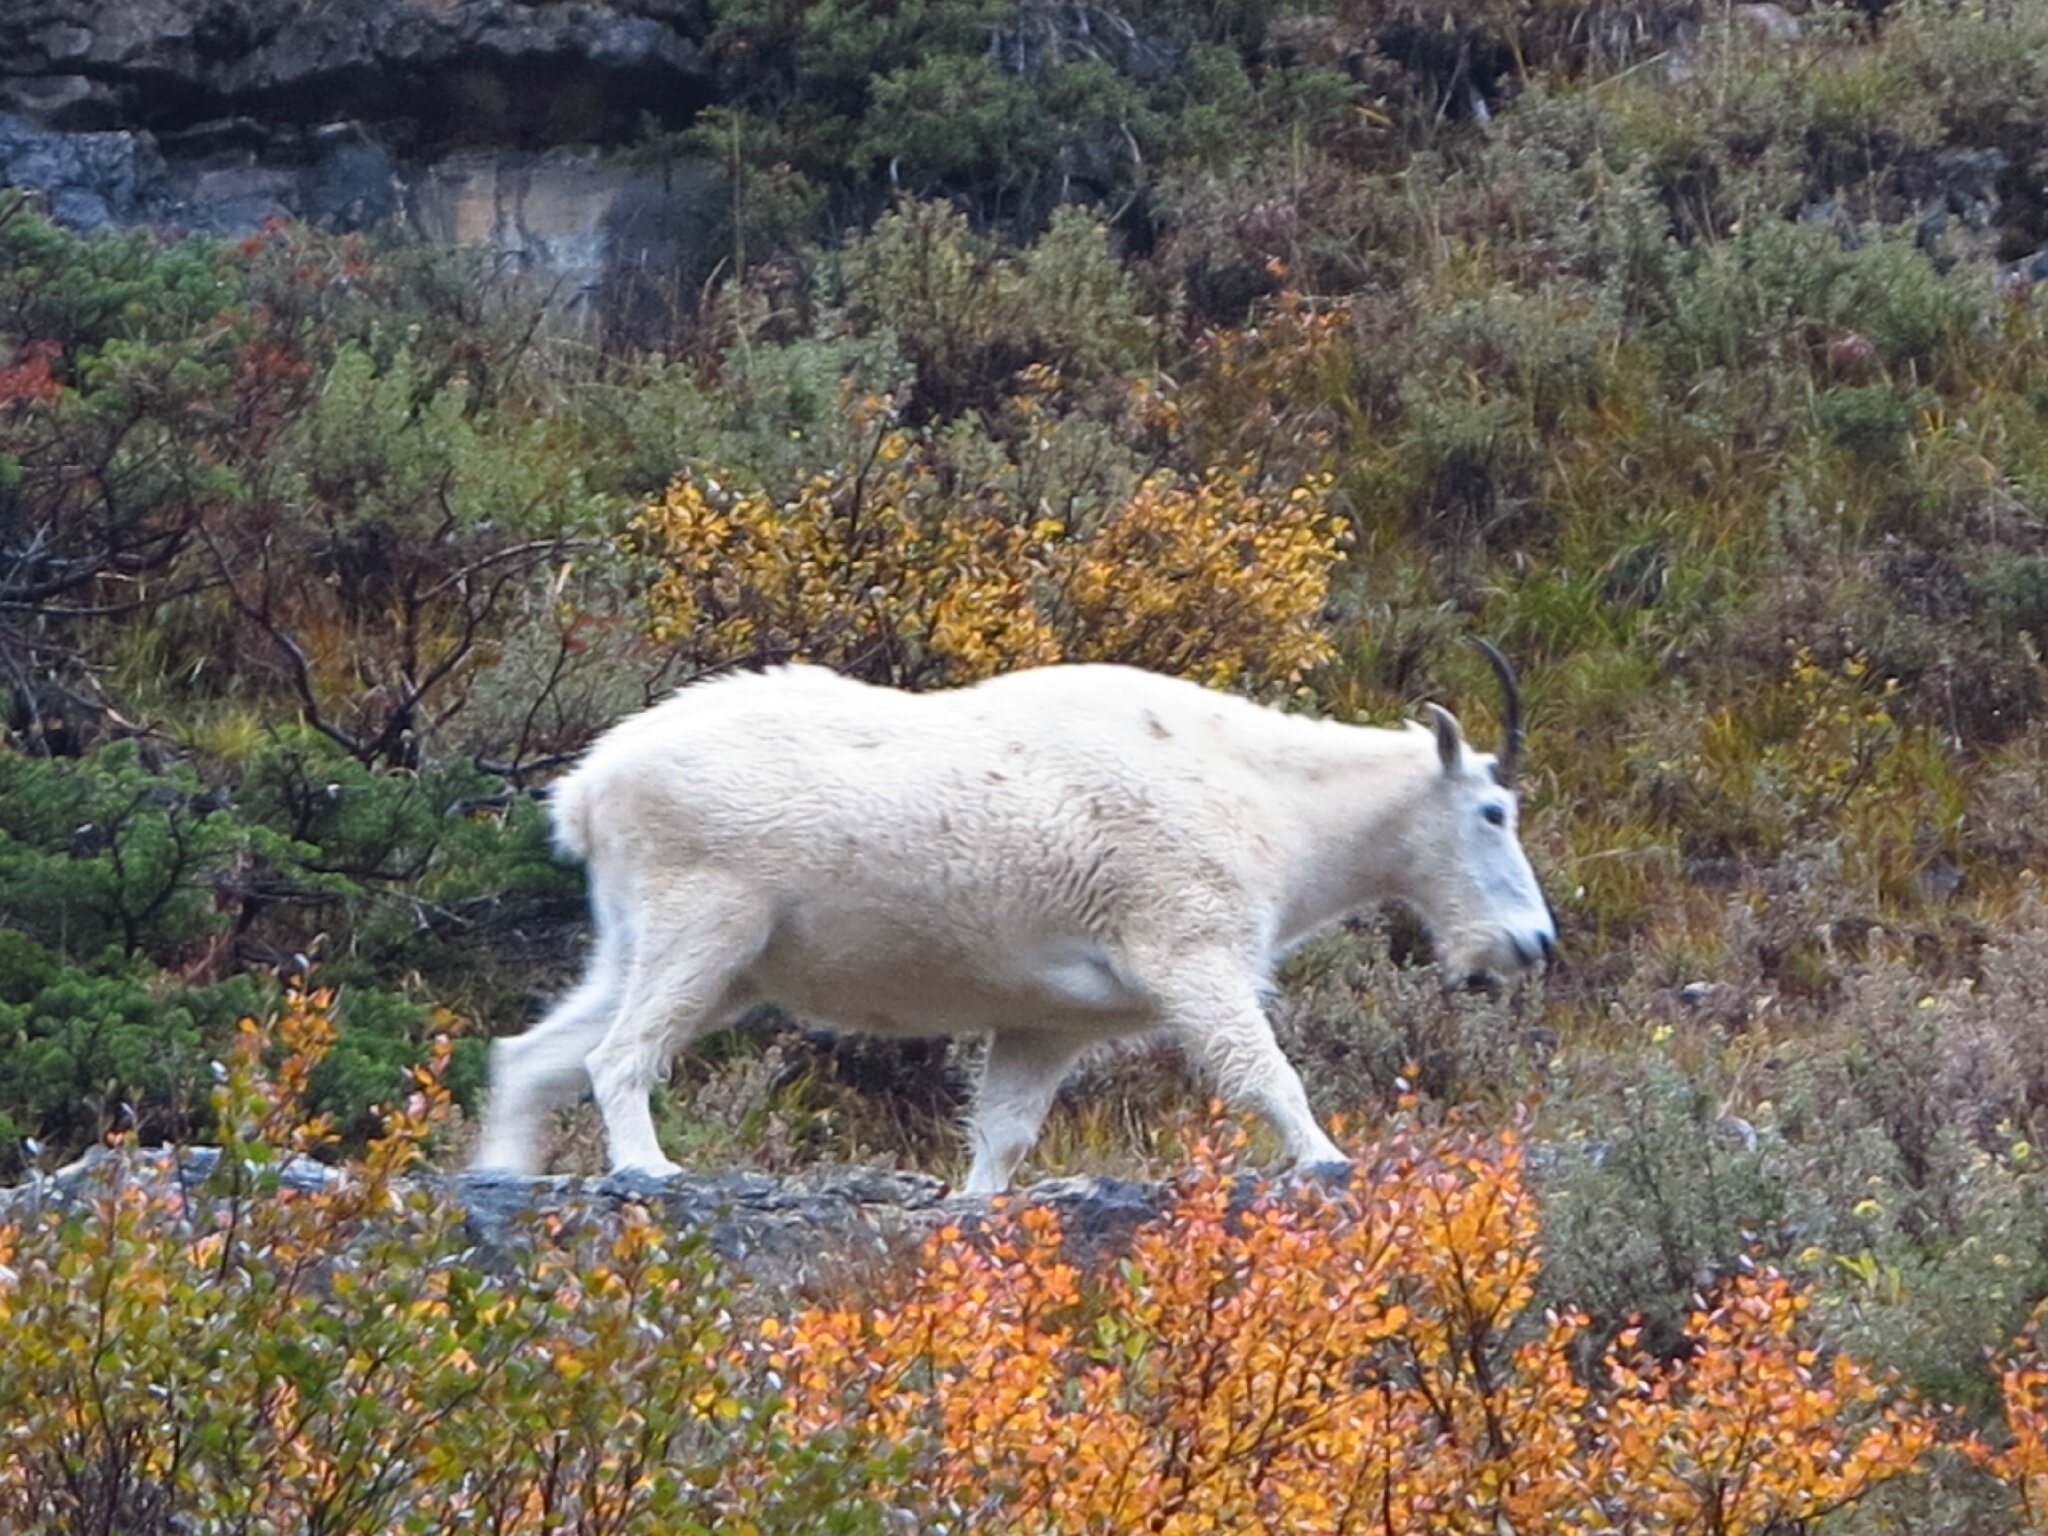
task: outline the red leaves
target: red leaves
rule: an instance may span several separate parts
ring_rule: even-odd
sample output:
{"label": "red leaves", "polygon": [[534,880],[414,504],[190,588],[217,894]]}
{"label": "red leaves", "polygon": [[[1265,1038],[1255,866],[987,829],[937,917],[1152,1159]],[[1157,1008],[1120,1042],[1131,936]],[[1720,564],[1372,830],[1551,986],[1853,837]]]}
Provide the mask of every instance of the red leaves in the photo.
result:
{"label": "red leaves", "polygon": [[65,387],[53,376],[53,366],[63,352],[61,344],[52,340],[33,340],[20,344],[13,363],[0,367],[0,412],[20,402],[45,402],[56,398]]}

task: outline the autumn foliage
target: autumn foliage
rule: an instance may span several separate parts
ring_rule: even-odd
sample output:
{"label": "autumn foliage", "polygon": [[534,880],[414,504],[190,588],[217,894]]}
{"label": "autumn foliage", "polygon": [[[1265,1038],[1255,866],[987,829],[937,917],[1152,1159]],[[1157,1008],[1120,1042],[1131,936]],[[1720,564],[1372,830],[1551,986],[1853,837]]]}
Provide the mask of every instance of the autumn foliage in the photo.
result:
{"label": "autumn foliage", "polygon": [[858,1422],[919,1451],[939,1510],[935,1529],[968,1529],[975,1510],[1002,1507],[1008,1529],[1068,1533],[1591,1531],[1757,1533],[1815,1517],[1913,1470],[1935,1438],[1935,1422],[1854,1360],[1815,1349],[1798,1292],[1769,1271],[1736,1277],[1690,1316],[1680,1358],[1647,1359],[1626,1331],[1584,1377],[1573,1366],[1587,1346],[1585,1317],[1534,1313],[1538,1220],[1517,1140],[1402,1133],[1372,1149],[1348,1188],[1257,1192],[1226,1158],[1204,1157],[1167,1220],[1138,1232],[1128,1257],[1099,1279],[1072,1264],[1050,1212],[1029,1207],[985,1238],[948,1228],[931,1243],[909,1292],[879,1307],[820,1308],[763,1329],[773,1366],[791,1376],[797,1414],[820,1429]]}
{"label": "autumn foliage", "polygon": [[303,1096],[334,1035],[327,992],[295,994],[274,1033],[246,1026],[217,1098],[228,1141],[211,1176],[166,1177],[146,1153],[118,1153],[95,1195],[68,1209],[52,1201],[0,1235],[0,1528],[12,1533],[290,1532],[366,1536],[469,1530],[530,1536],[865,1531],[873,1526],[830,1513],[848,1470],[877,1475],[859,1451],[781,1442],[775,1400],[740,1376],[728,1345],[733,1320],[701,1245],[632,1208],[601,1230],[544,1225],[523,1262],[485,1269],[472,1258],[459,1209],[406,1181],[450,1107],[436,1057],[363,1157],[327,1174],[285,1154],[324,1146],[327,1127],[303,1116]]}
{"label": "autumn foliage", "polygon": [[[636,536],[660,566],[648,596],[654,638],[678,645],[698,667],[740,660],[825,662],[862,677],[915,687],[972,681],[1005,669],[1064,660],[1122,662],[1198,678],[1215,686],[1288,684],[1332,654],[1321,620],[1345,528],[1329,509],[1330,479],[1313,474],[1282,490],[1263,483],[1251,462],[1189,475],[1160,470],[1146,477],[1120,502],[1099,510],[1034,507],[1007,473],[967,478],[935,439],[902,426],[887,398],[846,402],[861,447],[785,497],[730,486],[721,472],[680,476],[640,517]],[[1042,422],[1037,397],[1058,383],[1041,369],[1015,408],[1027,431]]]}
{"label": "autumn foliage", "polygon": [[[1224,1533],[1253,1531],[1759,1533],[1798,1524],[1917,1470],[1939,1422],[1848,1355],[1819,1348],[1800,1292],[1770,1271],[1736,1276],[1693,1311],[1680,1350],[1649,1358],[1630,1331],[1598,1350],[1583,1316],[1535,1311],[1539,1222],[1520,1139],[1403,1127],[1366,1149],[1348,1183],[1269,1183],[1245,1171],[1239,1144],[1203,1143],[1167,1214],[1110,1256],[1077,1254],[1042,1205],[939,1231],[885,1289],[791,1310],[787,1298],[726,1289],[701,1245],[629,1205],[605,1223],[541,1223],[530,1248],[486,1267],[469,1255],[459,1210],[407,1177],[449,1109],[436,1059],[361,1160],[326,1172],[283,1156],[324,1146],[329,1128],[298,1108],[332,1036],[327,993],[296,993],[274,1033],[246,1025],[217,1106],[231,1137],[211,1178],[152,1177],[147,1154],[117,1154],[98,1196],[0,1228],[0,1518],[8,1530],[766,1532],[962,1531]],[[2037,1496],[2042,1418],[2015,1419],[2012,1451],[1975,1453],[1998,1475]],[[2037,1404],[2044,1371],[2030,1353],[2007,1393]]]}
{"label": "autumn foliage", "polygon": [[1974,1463],[2008,1487],[2030,1531],[2048,1530],[2048,1352],[2042,1337],[2044,1316],[2048,1316],[2048,1302],[2037,1308],[2013,1348],[1997,1363],[2005,1433],[2003,1445],[1997,1447],[1974,1441],[1967,1448]]}
{"label": "autumn foliage", "polygon": [[63,388],[53,374],[52,366],[61,356],[61,345],[51,341],[40,340],[27,342],[18,347],[14,361],[0,367],[0,409],[21,402],[45,402],[56,398]]}

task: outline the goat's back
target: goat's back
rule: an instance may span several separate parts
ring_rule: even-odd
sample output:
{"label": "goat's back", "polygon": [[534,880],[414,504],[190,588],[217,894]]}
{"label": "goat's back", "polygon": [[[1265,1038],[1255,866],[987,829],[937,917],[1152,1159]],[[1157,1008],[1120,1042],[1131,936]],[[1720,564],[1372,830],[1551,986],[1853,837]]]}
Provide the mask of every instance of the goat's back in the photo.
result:
{"label": "goat's back", "polygon": [[1274,711],[1176,679],[1118,666],[1060,666],[1013,673],[962,689],[918,695],[856,683],[820,668],[796,666],[693,685],[608,732],[554,792],[557,833],[564,850],[591,861],[662,871],[709,863],[747,870],[758,880],[811,893],[837,881],[876,896],[998,887],[1066,909],[1108,899],[1087,889],[1087,870],[1142,869],[1170,882],[1198,855],[1211,883],[1223,878],[1218,849],[1250,833],[1270,794],[1234,742],[1289,723]]}

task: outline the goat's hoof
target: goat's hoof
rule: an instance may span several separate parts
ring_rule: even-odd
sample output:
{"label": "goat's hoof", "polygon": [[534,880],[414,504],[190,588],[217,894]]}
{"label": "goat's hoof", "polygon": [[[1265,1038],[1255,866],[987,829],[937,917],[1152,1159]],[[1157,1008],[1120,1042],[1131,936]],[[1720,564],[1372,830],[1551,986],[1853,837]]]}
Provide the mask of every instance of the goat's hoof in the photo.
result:
{"label": "goat's hoof", "polygon": [[1297,1164],[1295,1170],[1296,1176],[1307,1182],[1339,1188],[1348,1188],[1355,1172],[1355,1166],[1350,1160],[1322,1160]]}
{"label": "goat's hoof", "polygon": [[462,1178],[484,1182],[530,1181],[542,1176],[537,1169],[508,1162],[488,1162],[478,1161],[459,1172]]}
{"label": "goat's hoof", "polygon": [[664,1158],[660,1159],[614,1166],[609,1172],[614,1176],[635,1176],[659,1180],[670,1178],[685,1172],[681,1165]]}
{"label": "goat's hoof", "polygon": [[679,1165],[665,1162],[657,1165],[629,1165],[613,1169],[598,1181],[597,1188],[601,1194],[629,1200],[659,1196],[665,1192],[670,1178],[683,1171]]}

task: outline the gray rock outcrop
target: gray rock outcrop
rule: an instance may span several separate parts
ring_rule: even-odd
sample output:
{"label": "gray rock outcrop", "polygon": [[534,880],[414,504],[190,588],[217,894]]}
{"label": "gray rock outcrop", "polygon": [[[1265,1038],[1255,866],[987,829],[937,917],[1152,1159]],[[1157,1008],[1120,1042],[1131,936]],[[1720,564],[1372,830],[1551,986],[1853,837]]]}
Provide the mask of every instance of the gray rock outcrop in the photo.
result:
{"label": "gray rock outcrop", "polygon": [[618,317],[667,300],[669,275],[685,264],[706,221],[709,175],[687,164],[660,169],[619,164],[603,150],[630,141],[646,114],[671,125],[689,121],[715,94],[701,42],[711,22],[696,0],[323,0],[16,0],[0,9],[0,183],[33,191],[57,220],[82,230],[135,224],[237,233],[283,217],[338,230],[392,229],[483,252],[497,270],[528,274],[572,318]]}
{"label": "gray rock outcrop", "polygon": [[525,147],[619,138],[643,110],[684,118],[712,96],[712,77],[700,45],[710,26],[708,8],[691,0],[321,0],[14,0],[0,11],[0,107],[59,130],[91,131],[133,126],[161,134],[239,117],[307,126],[348,119],[384,124],[401,152],[469,142]]}
{"label": "gray rock outcrop", "polygon": [[[418,1191],[447,1201],[460,1211],[477,1260],[498,1263],[557,1223],[572,1229],[607,1222],[626,1204],[640,1205],[678,1232],[699,1232],[732,1274],[784,1290],[805,1286],[885,1255],[909,1250],[942,1225],[985,1222],[995,1209],[987,1198],[956,1194],[940,1180],[919,1174],[860,1167],[837,1167],[784,1176],[744,1171],[678,1175],[670,1178],[430,1174],[402,1183],[400,1195]],[[0,1226],[80,1206],[121,1181],[141,1181],[178,1194],[195,1216],[217,1195],[206,1192],[222,1153],[205,1147],[178,1151],[96,1151],[66,1168],[0,1191]],[[1087,1176],[1042,1181],[1007,1198],[1011,1207],[1046,1206],[1057,1212],[1071,1252],[1084,1262],[1119,1252],[1140,1224],[1161,1215],[1171,1204],[1171,1187]],[[310,1158],[292,1157],[274,1170],[278,1189],[308,1191],[329,1188],[348,1175]]]}

